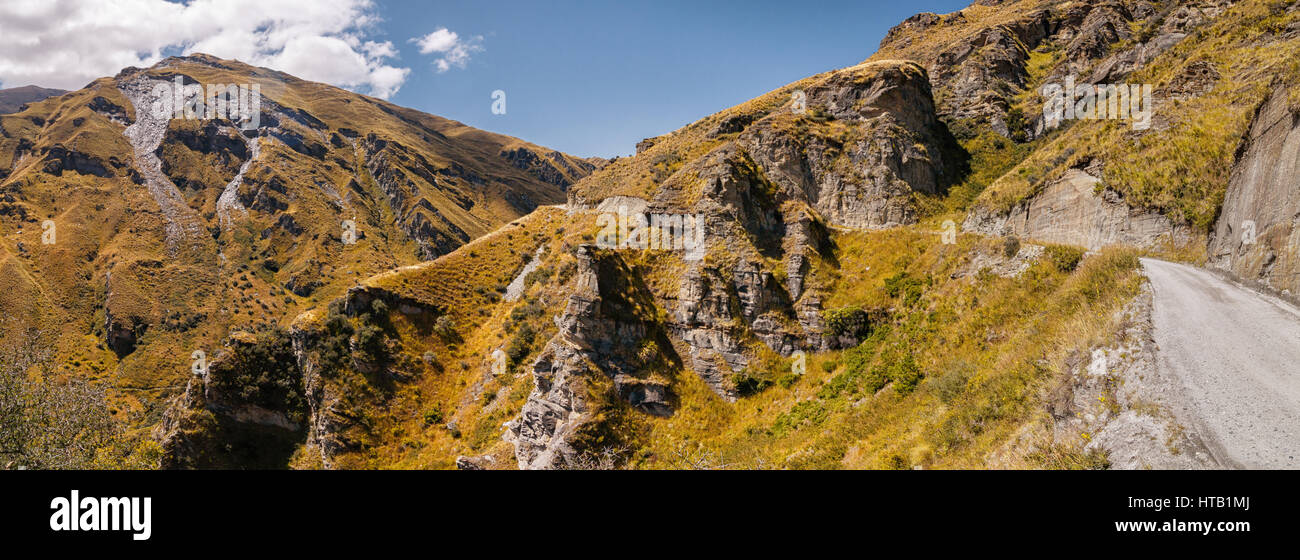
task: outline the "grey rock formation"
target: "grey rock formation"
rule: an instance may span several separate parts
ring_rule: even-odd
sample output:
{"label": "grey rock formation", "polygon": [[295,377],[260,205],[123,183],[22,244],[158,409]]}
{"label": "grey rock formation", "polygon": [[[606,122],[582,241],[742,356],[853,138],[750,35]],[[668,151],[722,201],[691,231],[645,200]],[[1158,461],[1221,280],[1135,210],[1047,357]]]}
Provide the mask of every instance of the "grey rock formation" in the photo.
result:
{"label": "grey rock formation", "polygon": [[1288,109],[1287,88],[1280,86],[1258,111],[1233,170],[1220,215],[1209,244],[1210,263],[1244,278],[1258,280],[1278,290],[1300,291],[1300,116]]}
{"label": "grey rock formation", "polygon": [[165,115],[155,115],[151,108],[154,103],[154,87],[166,80],[151,79],[142,73],[119,81],[118,87],[133,105],[137,120],[123,131],[134,150],[136,167],[166,220],[166,240],[169,252],[174,256],[179,255],[183,248],[182,244],[188,244],[190,250],[201,253],[211,253],[204,247],[210,244],[201,218],[187,203],[177,187],[164,173],[157,153],[166,133],[168,121]]}
{"label": "grey rock formation", "polygon": [[587,161],[577,160],[572,163],[565,159],[564,155],[556,151],[543,156],[525,147],[519,147],[514,149],[501,151],[499,155],[515,167],[528,173],[544,182],[563,187],[567,187],[573,183],[575,179],[583,177],[596,169],[595,165]]}
{"label": "grey rock formation", "polygon": [[620,284],[632,274],[613,254],[599,255],[593,246],[578,247],[578,268],[574,275],[573,288],[564,312],[557,320],[558,331],[531,366],[534,385],[518,417],[506,424],[504,439],[513,444],[519,469],[559,469],[575,461],[584,450],[578,440],[584,427],[593,421],[593,413],[600,403],[589,401],[597,384],[612,380],[613,394],[597,398],[618,398],[646,413],[663,416],[672,415],[672,395],[665,381],[645,376],[644,363],[638,363],[637,350],[648,340],[655,340],[656,327],[649,319],[637,316],[625,298],[649,298],[648,294],[628,294],[628,286]]}
{"label": "grey rock formation", "polygon": [[1116,192],[1108,190],[1097,193],[1096,188],[1100,179],[1083,170],[1071,169],[1059,180],[1049,185],[1039,194],[1021,203],[1005,214],[985,207],[974,209],[963,223],[963,230],[987,235],[1004,236],[1012,235],[1040,242],[1076,245],[1096,250],[1106,246],[1118,244],[1152,248],[1167,240],[1176,246],[1190,242],[1193,234],[1188,227],[1175,224],[1161,214],[1130,208]]}
{"label": "grey rock formation", "polygon": [[691,368],[713,389],[728,400],[734,400],[737,396],[726,380],[734,371],[743,370],[749,360],[739,340],[732,310],[732,301],[728,285],[716,268],[696,266],[689,270],[683,282],[677,302],[676,316],[671,326],[675,336],[688,346]]}
{"label": "grey rock formation", "polygon": [[[682,259],[682,278],[675,293],[658,293],[656,305],[669,312],[667,330],[690,368],[724,399],[736,399],[733,376],[749,367],[758,343],[786,357],[800,350],[827,350],[840,343],[825,336],[819,290],[807,282],[813,255],[824,254],[827,225],[858,228],[883,228],[916,222],[915,194],[940,194],[959,169],[961,150],[936,116],[925,71],[915,63],[891,61],[868,63],[828,74],[804,89],[805,112],[790,104],[774,109],[723,118],[711,128],[707,136],[737,135],[684,166],[665,181],[652,200],[615,195],[601,200],[571,200],[571,207],[594,207],[599,212],[690,214],[702,217],[709,254],[725,255],[721,264]],[[698,187],[698,198],[681,197],[681,192]]]}
{"label": "grey rock formation", "polygon": [[577,347],[559,338],[549,343],[534,364],[532,373],[535,385],[517,419],[506,424],[505,440],[514,445],[519,469],[556,469],[565,464],[565,458],[572,459],[579,453],[572,442],[580,428],[590,420],[590,410],[585,397],[585,376],[590,375],[588,365]]}
{"label": "grey rock formation", "polygon": [[806,201],[833,224],[852,228],[881,228],[913,223],[918,219],[911,199],[913,192],[941,193],[957,170],[958,162],[945,160],[957,151],[953,140],[936,116],[926,72],[915,64],[868,63],[837,72],[805,90],[808,110],[818,119],[833,120],[850,128],[846,136],[792,133],[780,124],[788,108],[757,121],[742,133],[737,142],[761,168],[766,178],[788,198]]}
{"label": "grey rock formation", "polygon": [[1006,123],[1010,97],[1016,90],[1023,89],[1028,75],[1026,68],[1030,51],[1052,32],[1054,25],[1045,10],[1033,13],[1018,21],[1005,26],[992,27],[938,55],[929,67],[932,81],[936,88],[946,92],[937,111],[947,119],[970,119],[986,121],[997,131],[1005,135],[1009,134]]}

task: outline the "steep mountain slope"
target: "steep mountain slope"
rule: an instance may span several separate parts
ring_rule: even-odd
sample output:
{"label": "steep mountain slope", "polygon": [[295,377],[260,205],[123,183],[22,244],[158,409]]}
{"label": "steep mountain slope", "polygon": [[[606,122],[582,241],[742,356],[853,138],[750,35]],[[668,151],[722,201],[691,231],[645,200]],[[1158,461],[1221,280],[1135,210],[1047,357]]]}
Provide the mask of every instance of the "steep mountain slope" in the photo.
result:
{"label": "steep mountain slope", "polygon": [[[1300,252],[1296,236],[1295,132],[1300,116],[1300,10],[1295,1],[1057,2],[983,2],[949,15],[920,14],[892,31],[875,57],[912,58],[929,66],[939,99],[939,111],[978,163],[994,162],[995,173],[975,174],[958,187],[949,208],[971,208],[962,225],[968,231],[1080,245],[1094,249],[1113,244],[1141,246],[1219,267],[1277,290],[1294,292],[1300,288],[1295,264]],[[1044,125],[1042,88],[1069,82],[1090,88],[1123,82],[1149,85],[1153,88],[1150,128],[1135,127],[1131,119],[1065,120],[1057,130]]]}
{"label": "steep mountain slope", "polygon": [[[258,353],[296,358],[282,373],[265,360],[251,373],[258,389],[231,397],[228,387],[244,373],[217,363],[208,379],[195,379],[160,431],[168,466],[285,465],[300,467],[567,468],[619,465],[646,467],[884,467],[984,465],[1014,435],[1040,423],[1042,393],[1076,362],[1069,358],[1108,336],[1113,314],[1137,292],[1137,260],[1130,252],[1110,252],[1079,265],[1081,252],[1066,247],[1012,246],[996,240],[943,235],[917,223],[967,171],[966,158],[934,111],[925,69],[906,61],[876,61],[812,77],[644,143],[636,157],[618,159],[572,187],[565,208],[546,208],[430,263],[377,274],[332,303],[301,315],[288,335],[276,340],[250,339],[231,349],[231,364]],[[1016,465],[1098,464],[1095,455],[1040,435],[1038,447],[1019,449],[1003,461]],[[273,455],[242,460],[221,449],[261,438],[277,441]],[[1044,310],[1029,303],[1056,301]]]}
{"label": "steep mountain slope", "polygon": [[[287,305],[267,311],[276,324],[246,322],[202,340],[213,350],[206,375],[191,375],[180,398],[137,423],[152,426],[166,467],[427,468],[892,468],[1213,466],[1163,403],[1147,401],[1142,368],[1154,359],[1141,323],[1151,316],[1139,254],[1212,262],[1280,288],[1295,287],[1294,139],[1300,2],[1277,0],[1108,1],[982,0],[952,15],[919,14],[890,31],[876,55],[859,65],[812,76],[658,137],[572,183],[585,162],[493,140],[452,162],[425,149],[480,137],[370,100],[330,101],[331,90],[302,94],[311,84],[275,89],[257,141],[171,123],[161,151],[129,119],[137,71],[59,99],[81,99],[77,137],[51,143],[44,120],[0,118],[0,125],[32,137],[26,149],[0,166],[43,178],[64,170],[134,181],[121,193],[160,211],[132,217],[131,227],[148,228],[152,260],[107,269],[105,256],[144,250],[135,245],[88,245],[80,251],[85,278],[105,277],[104,316],[74,334],[120,347],[164,348],[147,318],[199,299],[229,297],[197,276],[235,270],[244,291],[284,285]],[[1151,84],[1150,127],[1129,119],[1047,119],[1048,85]],[[20,250],[2,260],[21,297],[74,306]],[[354,211],[366,239],[344,248],[331,226]],[[383,131],[333,119],[355,110],[366,118],[406,114]],[[39,201],[74,201],[31,179],[20,212]],[[530,177],[545,185],[568,185],[563,194],[505,188]],[[231,64],[203,59],[195,70],[220,83]],[[216,251],[247,270],[189,265]],[[150,300],[142,278],[157,278],[177,291]],[[489,179],[483,167],[495,157],[512,165]],[[500,196],[465,207],[458,202],[483,191]],[[186,358],[198,335],[167,349]],[[306,189],[286,213],[279,195]]]}
{"label": "steep mountain slope", "polygon": [[[500,320],[476,325],[471,346],[447,349],[467,373],[430,373],[418,383],[452,389],[460,398],[421,413],[378,415],[400,438],[372,430],[339,455],[347,465],[448,466],[450,450],[461,450],[460,468],[576,468],[624,463],[644,467],[781,467],[1106,466],[1106,447],[1088,438],[1114,417],[1166,416],[1157,405],[1112,397],[1126,374],[1097,368],[1084,357],[1128,339],[1129,304],[1143,282],[1133,247],[1176,256],[1201,256],[1253,111],[1295,74],[1295,2],[1063,2],[986,0],[953,15],[917,15],[891,32],[876,55],[862,65],[813,77],[638,145],[637,156],[619,159],[569,190],[570,222],[559,235],[543,235],[540,271],[572,270],[527,281],[524,302],[501,301],[484,312]],[[1052,129],[1044,120],[1042,86],[1068,84],[1153,83],[1152,127],[1139,130],[1131,120],[1070,120]],[[637,215],[698,216],[706,231],[703,254],[609,242],[600,220]],[[1198,446],[1161,422],[1129,423],[1166,443],[1146,452],[1175,455]],[[942,234],[945,218],[992,239]],[[1122,464],[1179,464],[1146,456]],[[493,368],[497,348],[511,356],[505,366]],[[1096,411],[1083,394],[1114,404]]]}
{"label": "steep mountain slope", "polygon": [[[166,401],[183,390],[199,351],[214,359],[230,336],[284,326],[302,311],[337,297],[363,277],[442,255],[540,206],[563,201],[566,188],[596,167],[586,160],[275,71],[202,55],[166,59],[150,69],[129,68],[74,92],[32,103],[20,113],[0,117],[0,234],[5,240],[0,271],[7,279],[0,313],[10,319],[0,334],[8,344],[36,336],[59,357],[58,374],[96,380],[111,393],[115,414],[130,426],[150,427],[160,420]],[[231,118],[174,119],[154,114],[155,86],[185,84],[257,84],[260,88],[258,127],[245,131]]]}

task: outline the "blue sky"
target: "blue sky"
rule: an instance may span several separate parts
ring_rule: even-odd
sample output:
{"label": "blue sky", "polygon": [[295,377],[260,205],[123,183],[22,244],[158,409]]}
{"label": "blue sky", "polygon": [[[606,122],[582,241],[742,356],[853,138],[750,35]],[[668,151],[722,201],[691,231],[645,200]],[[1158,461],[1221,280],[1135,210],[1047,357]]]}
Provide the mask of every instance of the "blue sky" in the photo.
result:
{"label": "blue sky", "polygon": [[[861,62],[874,52],[888,29],[917,12],[949,13],[970,4],[968,0],[778,2],[760,1],[688,1],[624,2],[540,1],[445,1],[431,2],[380,0],[375,10],[382,19],[376,38],[391,41],[399,51],[396,63],[412,70],[392,102],[581,156],[629,155],[640,138],[658,135],[812,74]],[[479,45],[461,67],[438,72],[434,65],[438,53],[423,54],[408,38],[424,36],[442,27],[456,33],[463,42]],[[491,110],[493,90],[506,91],[506,115],[494,115]]]}

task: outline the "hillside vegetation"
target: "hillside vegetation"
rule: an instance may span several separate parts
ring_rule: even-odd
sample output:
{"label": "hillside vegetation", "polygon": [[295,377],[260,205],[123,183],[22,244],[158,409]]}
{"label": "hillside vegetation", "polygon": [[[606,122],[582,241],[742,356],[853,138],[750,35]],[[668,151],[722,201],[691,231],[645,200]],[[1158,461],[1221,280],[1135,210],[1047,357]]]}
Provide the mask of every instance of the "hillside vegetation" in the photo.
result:
{"label": "hillside vegetation", "polygon": [[[124,431],[109,437],[116,464],[157,463],[168,468],[759,469],[1108,468],[1110,459],[1066,405],[1093,350],[1116,345],[1144,283],[1138,256],[1202,261],[1246,136],[1264,100],[1280,88],[1298,108],[1300,8],[1283,0],[1109,1],[985,0],[953,14],[918,14],[891,30],[875,55],[860,64],[811,76],[639,144],[636,155],[596,163],[269,70],[197,55],[135,70],[0,118],[1,213],[6,240],[0,272],[13,287],[0,297],[0,310],[22,323],[0,335],[51,325],[57,362],[36,378],[86,379],[103,388]],[[123,131],[137,120],[126,84],[179,75],[203,82],[258,82],[267,100],[256,146],[226,123],[171,122],[157,154],[162,182]],[[1156,100],[1149,130],[1125,120],[1070,120],[1049,128],[1043,117],[1041,87],[1069,80],[1082,84],[1150,83]],[[41,245],[41,222],[58,224],[60,244]],[[342,243],[341,220],[359,223],[357,243]],[[206,373],[191,373],[194,349],[207,349]],[[686,224],[700,232],[701,246],[680,240]]]}
{"label": "hillside vegetation", "polygon": [[[149,69],[125,68],[118,76],[96,80],[84,89],[27,103],[25,111],[0,116],[0,272],[6,279],[0,310],[10,320],[0,332],[2,344],[24,348],[35,331],[51,359],[49,384],[77,379],[104,393],[115,421],[134,437],[146,439],[187,384],[196,350],[215,360],[239,334],[285,329],[302,312],[324,305],[370,275],[439,257],[543,205],[563,202],[565,189],[596,167],[584,159],[279,72],[203,55],[170,58]],[[261,89],[259,129],[243,132],[229,119],[151,121],[148,116],[151,88],[179,79],[188,84],[258,84]]]}

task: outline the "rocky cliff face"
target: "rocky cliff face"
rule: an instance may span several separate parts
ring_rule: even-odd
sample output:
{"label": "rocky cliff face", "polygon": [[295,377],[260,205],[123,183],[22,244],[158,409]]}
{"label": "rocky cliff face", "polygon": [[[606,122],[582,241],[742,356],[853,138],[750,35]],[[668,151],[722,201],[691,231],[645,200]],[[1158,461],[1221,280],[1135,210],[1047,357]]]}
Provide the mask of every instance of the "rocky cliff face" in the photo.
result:
{"label": "rocky cliff face", "polygon": [[[1015,235],[1048,242],[1076,244],[1095,249],[1109,245],[1189,247],[1202,241],[1210,213],[1205,202],[1215,200],[1212,173],[1220,173],[1220,146],[1237,138],[1199,138],[1180,108],[1213,92],[1221,98],[1224,79],[1247,81],[1251,76],[1223,76],[1226,67],[1203,54],[1184,60],[1171,58],[1171,51],[1203,52],[1207,34],[1225,35],[1230,29],[1221,18],[1240,3],[1235,0],[1203,0],[1191,2],[1124,1],[1084,3],[1013,2],[995,16],[969,11],[910,23],[950,37],[975,36],[974,46],[950,41],[903,43],[901,37],[915,37],[903,30],[881,47],[930,60],[941,116],[968,138],[986,127],[1019,143],[1050,136],[1036,153],[1001,177],[972,205],[963,229],[988,235]],[[1124,127],[1124,135],[1097,136],[1095,121],[1074,119],[1049,130],[1041,113],[1046,100],[1035,90],[1045,85],[1074,83],[1084,88],[1129,82],[1136,75],[1153,82],[1151,127]],[[1195,141],[1204,161],[1183,172],[1159,171],[1165,186],[1142,184],[1141,160],[1123,152],[1141,151],[1151,158],[1170,158],[1153,147]],[[1254,106],[1247,96],[1232,97],[1233,109]],[[1191,174],[1203,184],[1169,187]],[[1185,193],[1210,191],[1199,201],[1179,200]],[[1294,33],[1261,40],[1283,40]],[[1180,167],[1162,160],[1156,166]],[[1014,41],[993,40],[1014,35]]]}
{"label": "rocky cliff face", "polygon": [[165,412],[161,424],[155,429],[155,438],[162,442],[162,468],[283,468],[303,437],[307,413],[302,390],[302,376],[288,338],[278,333],[266,333],[256,336],[249,333],[235,333],[228,345],[207,363],[205,358],[196,358],[196,368],[183,393]]}
{"label": "rocky cliff face", "polygon": [[535,384],[518,418],[508,423],[505,439],[513,444],[519,469],[553,469],[566,467],[590,446],[582,441],[601,426],[593,425],[593,417],[599,407],[612,406],[609,401],[621,401],[647,414],[666,416],[673,413],[673,396],[662,368],[675,369],[678,361],[662,334],[662,328],[649,315],[654,309],[651,296],[635,287],[633,274],[616,254],[604,253],[589,245],[577,248],[577,270],[572,281],[575,285],[562,315],[555,319],[559,332],[548,342],[530,369]]}
{"label": "rocky cliff face", "polygon": [[1209,245],[1210,263],[1246,279],[1258,280],[1278,290],[1300,293],[1300,117],[1288,105],[1286,88],[1278,88],[1257,113],[1248,137],[1240,150],[1219,218]]}
{"label": "rocky cliff face", "polygon": [[1075,245],[1094,250],[1113,245],[1153,248],[1164,245],[1181,246],[1192,241],[1193,235],[1190,227],[1173,224],[1170,219],[1158,213],[1131,208],[1118,193],[1111,190],[1098,191],[1099,179],[1085,170],[1073,169],[1035,196],[1003,214],[979,207],[968,215],[962,226],[964,230],[992,236],[1017,236],[1042,242]]}
{"label": "rocky cliff face", "polygon": [[[1030,86],[1031,57],[1059,50],[1060,54],[1039,81],[1061,83],[1072,75],[1080,85],[1117,83],[1181,41],[1199,27],[1219,16],[1238,0],[1202,0],[1187,2],[1167,2],[1136,0],[1060,3],[1025,0],[997,3],[1001,9],[993,15],[971,15],[965,10],[945,15],[921,13],[893,28],[882,42],[879,57],[906,58],[922,62],[929,71],[938,102],[938,115],[951,122],[966,121],[971,128],[985,125],[1005,137],[1026,140],[1045,133],[1040,115],[1015,110],[1016,101]],[[927,36],[950,38],[926,40]]]}
{"label": "rocky cliff face", "polygon": [[765,177],[787,198],[806,202],[834,225],[856,228],[880,228],[916,222],[912,193],[938,194],[954,179],[962,162],[954,141],[937,119],[926,73],[917,65],[906,63],[872,63],[835,72],[803,91],[811,117],[806,128],[787,128],[798,109],[778,111],[746,127],[736,143],[759,165]]}
{"label": "rocky cliff face", "polygon": [[[939,195],[962,170],[964,155],[935,113],[925,70],[913,63],[892,61],[868,63],[810,79],[799,88],[772,94],[780,104],[768,111],[724,113],[642,145],[641,152],[626,164],[663,162],[695,141],[717,145],[693,161],[686,161],[657,187],[651,200],[625,196],[600,197],[586,181],[570,192],[571,205],[611,214],[620,207],[630,214],[698,216],[704,230],[703,260],[676,253],[658,274],[681,278],[675,289],[654,291],[655,303],[668,313],[667,328],[692,370],[725,399],[737,399],[736,376],[746,371],[761,346],[783,356],[838,347],[842,342],[825,334],[822,319],[822,287],[809,280],[812,259],[826,250],[827,227],[875,229],[914,223],[917,219],[916,196]],[[604,170],[592,179],[602,181]]]}

